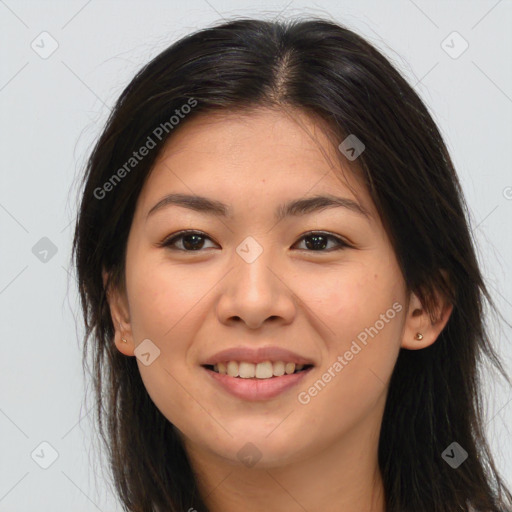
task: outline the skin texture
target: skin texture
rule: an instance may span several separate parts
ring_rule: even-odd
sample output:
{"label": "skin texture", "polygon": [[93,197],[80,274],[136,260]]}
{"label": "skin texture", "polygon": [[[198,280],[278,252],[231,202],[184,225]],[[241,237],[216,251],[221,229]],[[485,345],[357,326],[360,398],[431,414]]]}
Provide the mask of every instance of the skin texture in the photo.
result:
{"label": "skin texture", "polygon": [[[321,147],[338,166],[335,151],[313,119],[295,112],[299,124],[282,111],[263,110],[246,115],[230,114],[197,117],[184,124],[167,143],[139,197],[128,241],[126,261],[126,288],[108,293],[118,350],[130,358],[143,339],[150,339],[161,353],[148,367],[136,359],[145,387],[158,409],[175,425],[183,441],[211,512],[258,511],[384,512],[384,495],[377,460],[378,439],[389,381],[400,348],[421,349],[435,342],[453,309],[439,298],[439,321],[432,323],[415,294],[408,294],[395,254],[369,195],[347,167],[344,180],[338,178]],[[247,402],[217,389],[200,363],[218,351],[233,346],[261,347],[271,345],[287,348],[314,361],[316,366],[299,386],[266,401]],[[275,224],[273,211],[284,201],[325,193],[354,199],[372,215],[370,219],[344,208],[329,208],[304,216],[288,217]],[[395,304],[394,314],[359,351],[306,405],[298,401],[298,393],[311,387],[351,346],[361,332],[374,325]],[[176,206],[164,207],[146,219],[147,213],[162,197],[171,192],[201,195],[224,202],[231,208],[233,217],[224,219]],[[205,233],[200,250],[185,252],[182,238],[175,243],[176,249],[156,245],[184,228]],[[334,240],[324,249],[308,248],[303,235],[310,231],[328,231],[352,245],[338,250]],[[253,263],[247,263],[235,250],[248,235],[254,238],[264,250]],[[255,466],[247,467],[236,454],[250,441],[262,456]],[[414,339],[417,332],[423,333],[423,340]]]}

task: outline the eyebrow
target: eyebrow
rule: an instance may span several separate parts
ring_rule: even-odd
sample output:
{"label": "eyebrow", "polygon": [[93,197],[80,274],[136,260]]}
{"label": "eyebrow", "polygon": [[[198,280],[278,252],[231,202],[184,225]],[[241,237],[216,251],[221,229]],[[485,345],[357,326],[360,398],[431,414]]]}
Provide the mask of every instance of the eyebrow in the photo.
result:
{"label": "eyebrow", "polygon": [[[300,216],[309,214],[329,208],[342,207],[370,219],[371,215],[367,210],[358,203],[348,198],[339,197],[329,194],[325,194],[295,199],[278,206],[275,212],[276,223],[289,216]],[[232,217],[232,211],[230,207],[220,201],[202,196],[177,193],[172,193],[167,195],[157,202],[148,212],[146,219],[156,212],[168,206],[173,205],[183,207],[198,212],[224,218]]]}

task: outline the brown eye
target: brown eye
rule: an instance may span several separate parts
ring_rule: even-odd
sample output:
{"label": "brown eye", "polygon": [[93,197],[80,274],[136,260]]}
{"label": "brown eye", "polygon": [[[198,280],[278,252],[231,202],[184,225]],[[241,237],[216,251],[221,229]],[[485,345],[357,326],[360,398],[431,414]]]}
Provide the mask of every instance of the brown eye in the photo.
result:
{"label": "brown eye", "polygon": [[[329,252],[333,250],[337,250],[345,248],[350,247],[349,245],[340,238],[330,234],[321,232],[315,232],[303,236],[299,241],[305,240],[306,249],[310,252]],[[328,250],[325,250],[330,240],[334,241],[336,245],[335,247]]]}
{"label": "brown eye", "polygon": [[[206,240],[212,240],[202,232],[190,230],[180,232],[168,238],[161,243],[160,246],[185,252],[192,252],[199,251],[205,248],[204,245]],[[322,232],[312,232],[301,237],[298,242],[305,241],[305,249],[299,249],[311,252],[329,252],[346,248],[352,247],[340,238],[331,234]],[[335,246],[325,250],[331,241],[334,241]]]}
{"label": "brown eye", "polygon": [[[212,240],[202,233],[197,231],[183,231],[162,242],[161,247],[167,247],[173,249],[187,252],[191,252],[200,250],[204,248],[204,240]],[[181,247],[177,247],[176,244],[177,242],[181,242]]]}

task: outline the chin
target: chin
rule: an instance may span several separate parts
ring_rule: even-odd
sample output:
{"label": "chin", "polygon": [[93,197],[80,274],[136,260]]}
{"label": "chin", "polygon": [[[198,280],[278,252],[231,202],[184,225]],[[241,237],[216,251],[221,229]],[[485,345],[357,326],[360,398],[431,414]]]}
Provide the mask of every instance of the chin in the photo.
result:
{"label": "chin", "polygon": [[[295,436],[291,436],[281,437],[276,435],[274,439],[269,438],[266,432],[256,436],[248,436],[246,432],[244,435],[237,436],[233,433],[234,437],[231,439],[222,447],[217,444],[211,447],[212,451],[221,457],[225,459],[231,464],[239,467],[256,468],[268,468],[281,467],[298,461],[308,457],[304,452],[304,445],[298,444]],[[273,437],[275,433],[270,435]]]}

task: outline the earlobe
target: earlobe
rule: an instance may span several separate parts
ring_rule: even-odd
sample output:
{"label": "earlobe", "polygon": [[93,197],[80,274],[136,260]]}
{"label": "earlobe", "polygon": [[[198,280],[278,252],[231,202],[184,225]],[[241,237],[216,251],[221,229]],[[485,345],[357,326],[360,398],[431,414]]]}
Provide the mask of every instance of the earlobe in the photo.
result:
{"label": "earlobe", "polygon": [[433,322],[430,316],[417,296],[412,291],[411,294],[408,310],[407,309],[402,339],[401,347],[410,350],[418,350],[428,347],[434,343],[445,326],[453,310],[453,304],[448,302],[438,294],[436,295],[437,303],[436,320]]}
{"label": "earlobe", "polygon": [[131,329],[129,335],[126,330],[124,330],[121,323],[119,323],[115,331],[114,343],[119,351],[123,354],[129,356],[133,356],[135,347],[133,345],[131,333]]}
{"label": "earlobe", "polygon": [[115,330],[113,342],[121,353],[128,356],[134,356],[134,346],[133,339],[129,317],[129,312],[125,298],[121,296],[121,292],[116,288],[112,287],[107,290],[108,273],[103,269],[102,274],[103,284],[109,306],[112,322]]}

